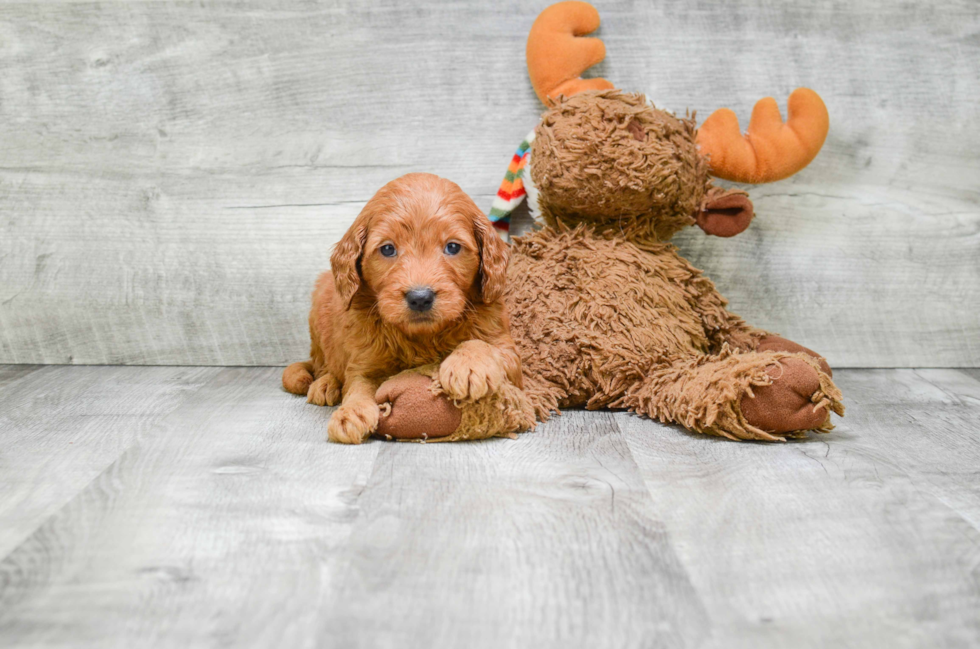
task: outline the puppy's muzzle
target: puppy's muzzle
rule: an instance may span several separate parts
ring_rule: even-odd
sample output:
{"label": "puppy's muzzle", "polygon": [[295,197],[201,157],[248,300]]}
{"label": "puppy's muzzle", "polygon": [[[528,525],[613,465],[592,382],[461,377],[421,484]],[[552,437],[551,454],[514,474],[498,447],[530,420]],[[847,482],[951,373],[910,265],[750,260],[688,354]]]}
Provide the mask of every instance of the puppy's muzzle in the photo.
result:
{"label": "puppy's muzzle", "polygon": [[421,288],[414,288],[405,293],[405,299],[408,306],[414,312],[422,313],[430,311],[434,305],[436,294],[430,287],[423,287]]}

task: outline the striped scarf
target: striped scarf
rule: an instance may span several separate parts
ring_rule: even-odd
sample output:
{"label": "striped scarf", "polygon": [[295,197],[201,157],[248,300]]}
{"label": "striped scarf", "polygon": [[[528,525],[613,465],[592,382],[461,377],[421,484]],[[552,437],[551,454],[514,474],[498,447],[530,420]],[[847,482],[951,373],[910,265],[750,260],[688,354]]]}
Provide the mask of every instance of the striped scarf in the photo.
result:
{"label": "striped scarf", "polygon": [[494,200],[488,217],[501,237],[506,241],[509,235],[511,214],[525,198],[524,173],[530,154],[530,148],[535,136],[536,131],[532,130],[519,146],[511,160],[506,173]]}

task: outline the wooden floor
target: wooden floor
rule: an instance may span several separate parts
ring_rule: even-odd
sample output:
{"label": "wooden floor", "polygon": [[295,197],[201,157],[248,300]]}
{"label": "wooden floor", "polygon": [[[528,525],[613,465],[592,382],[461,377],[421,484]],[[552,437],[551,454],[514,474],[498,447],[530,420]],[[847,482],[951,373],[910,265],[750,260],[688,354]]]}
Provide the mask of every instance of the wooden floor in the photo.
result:
{"label": "wooden floor", "polygon": [[335,647],[965,647],[980,644],[980,372],[948,370],[841,370],[836,377],[847,398],[848,416],[828,435],[777,445],[736,443],[694,435],[622,413],[571,412],[517,440],[427,445],[374,442],[352,448],[324,442],[330,408],[316,408],[279,390],[279,368],[0,366],[0,646],[196,647],[200,646]]}

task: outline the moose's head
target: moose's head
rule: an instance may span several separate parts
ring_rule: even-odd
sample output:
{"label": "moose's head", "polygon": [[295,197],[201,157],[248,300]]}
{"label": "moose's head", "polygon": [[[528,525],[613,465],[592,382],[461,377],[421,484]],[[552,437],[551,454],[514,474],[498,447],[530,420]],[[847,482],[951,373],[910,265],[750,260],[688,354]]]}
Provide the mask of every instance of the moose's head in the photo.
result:
{"label": "moose's head", "polygon": [[654,107],[643,95],[618,91],[609,81],[600,78],[582,79],[580,74],[605,58],[605,47],[600,39],[583,37],[599,27],[599,14],[589,3],[572,0],[550,6],[539,15],[529,34],[526,51],[529,74],[536,94],[547,107],[530,146],[530,175],[542,216],[550,225],[587,223],[601,230],[615,230],[629,238],[642,241],[665,241],[685,226],[696,224],[710,234],[730,237],[744,230],[752,219],[754,209],[745,192],[712,187],[710,176],[746,183],[763,183],[783,179],[801,170],[817,155],[827,135],[829,120],[825,104],[814,91],[800,87],[788,97],[789,121],[783,122],[774,98],[765,98],[756,104],[746,135],[741,135],[736,114],[725,108],[716,111],[698,129],[693,118],[682,118]]}

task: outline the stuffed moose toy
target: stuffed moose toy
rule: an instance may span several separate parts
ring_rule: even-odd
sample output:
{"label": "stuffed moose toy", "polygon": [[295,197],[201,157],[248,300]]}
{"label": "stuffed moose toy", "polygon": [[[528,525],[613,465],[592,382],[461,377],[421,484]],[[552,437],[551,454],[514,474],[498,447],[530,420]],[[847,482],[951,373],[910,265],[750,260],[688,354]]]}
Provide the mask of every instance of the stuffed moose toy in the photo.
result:
{"label": "stuffed moose toy", "polygon": [[446,440],[483,438],[528,429],[563,408],[618,408],[681,425],[690,430],[738,440],[779,440],[831,429],[830,413],[844,414],[829,364],[818,354],[798,344],[750,326],[726,308],[727,303],[712,284],[668,242],[680,229],[695,224],[708,234],[730,238],[749,226],[754,209],[745,192],[714,187],[710,176],[751,184],[784,179],[805,167],[819,152],[828,131],[828,113],[819,95],[802,87],[790,94],[788,122],[783,123],[774,99],[766,97],[755,106],[747,134],[742,136],[734,112],[721,108],[697,128],[694,121],[655,108],[640,94],[621,92],[603,78],[583,79],[578,76],[606,56],[601,40],[581,37],[599,28],[599,13],[586,2],[568,1],[548,7],[535,21],[527,41],[527,63],[533,87],[547,109],[534,131],[518,149],[489,217],[505,229],[508,213],[526,196],[544,227],[512,241],[506,295],[512,330],[523,364],[523,392],[511,384],[477,402],[450,402],[439,390],[437,366],[422,367],[393,377],[377,391],[383,414],[378,432],[388,438]]}

